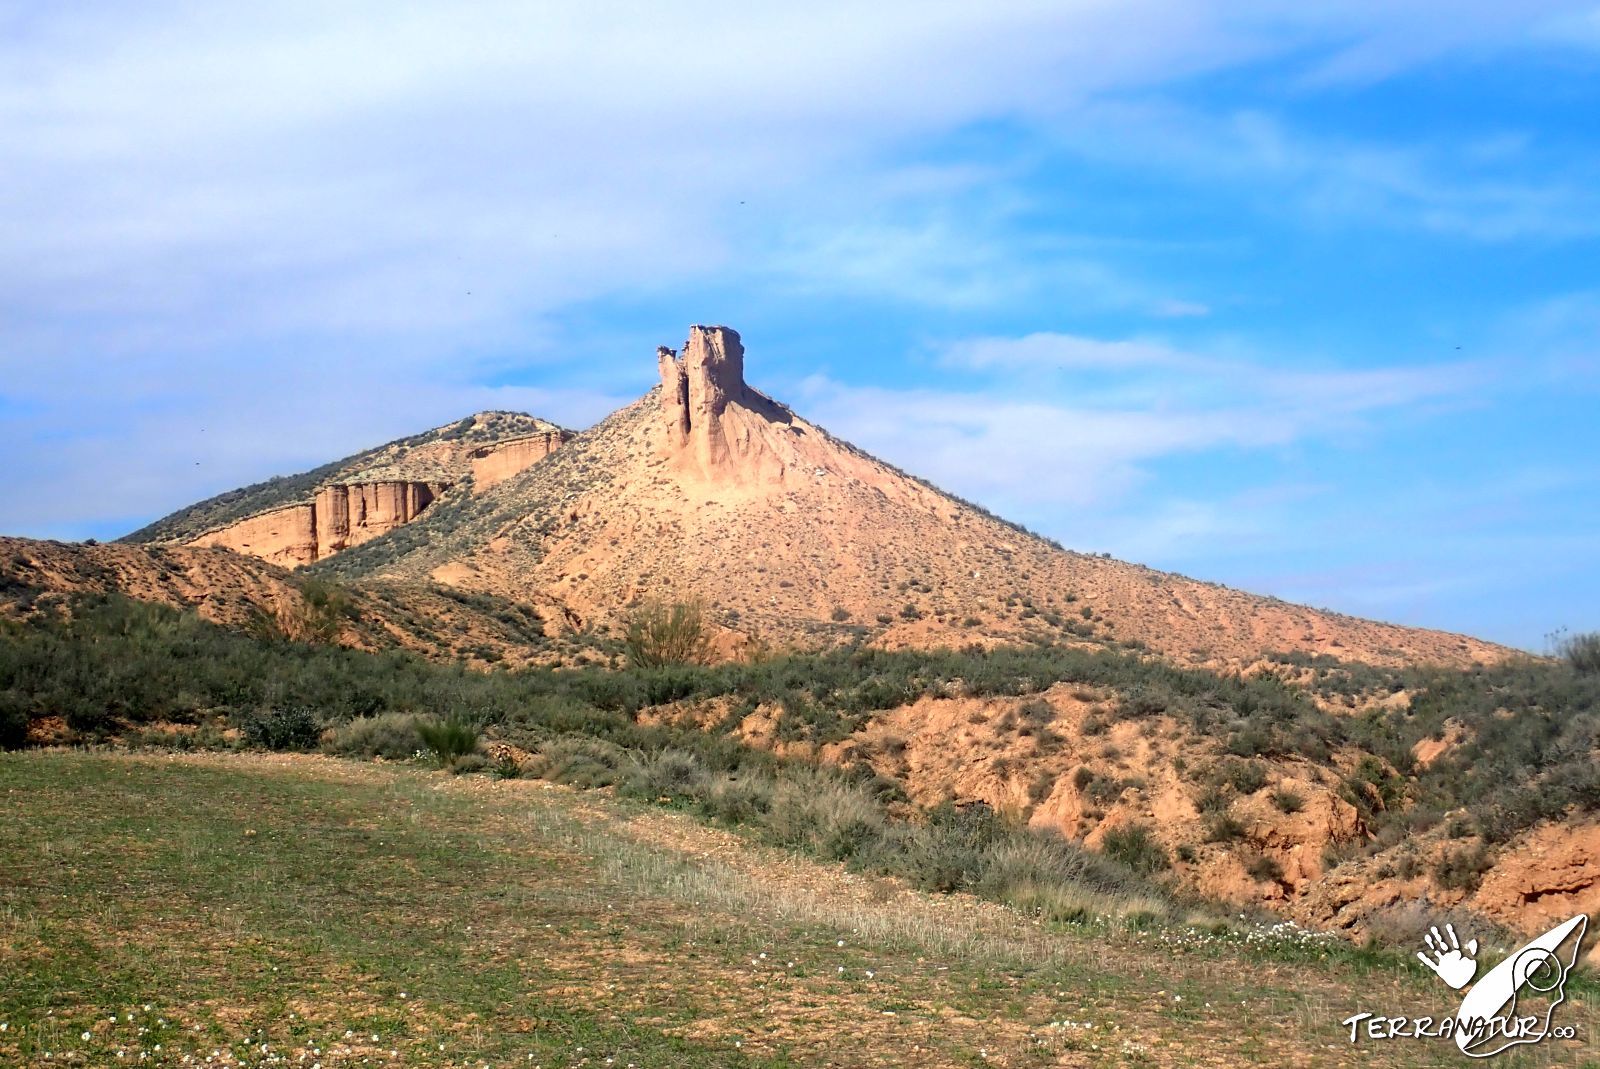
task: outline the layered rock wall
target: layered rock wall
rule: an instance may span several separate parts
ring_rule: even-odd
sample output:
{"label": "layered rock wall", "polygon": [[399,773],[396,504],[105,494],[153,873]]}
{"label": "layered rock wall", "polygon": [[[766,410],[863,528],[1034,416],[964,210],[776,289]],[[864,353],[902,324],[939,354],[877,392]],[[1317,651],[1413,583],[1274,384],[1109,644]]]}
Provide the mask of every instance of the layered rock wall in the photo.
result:
{"label": "layered rock wall", "polygon": [[292,569],[318,560],[316,509],[315,503],[304,503],[281,508],[246,518],[228,526],[202,535],[187,544],[200,547],[219,546]]}
{"label": "layered rock wall", "polygon": [[510,440],[476,449],[469,458],[474,490],[480,492],[501,482],[522,471],[551,453],[571,436],[568,432],[553,430],[548,432]]}
{"label": "layered rock wall", "polygon": [[220,546],[290,568],[303,566],[372,539],[412,521],[428,507],[450,484],[407,481],[383,481],[332,485],[318,491],[313,501],[269,511],[205,534],[189,543],[196,546]]}

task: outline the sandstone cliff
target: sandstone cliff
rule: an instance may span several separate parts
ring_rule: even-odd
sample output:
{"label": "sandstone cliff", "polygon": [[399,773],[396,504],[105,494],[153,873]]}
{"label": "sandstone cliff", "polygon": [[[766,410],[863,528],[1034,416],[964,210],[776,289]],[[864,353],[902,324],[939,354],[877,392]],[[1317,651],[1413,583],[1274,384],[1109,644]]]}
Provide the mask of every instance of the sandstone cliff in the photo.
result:
{"label": "sandstone cliff", "polygon": [[573,435],[570,431],[552,430],[476,448],[470,455],[470,468],[474,491],[481,492],[518,473],[547,456]]}
{"label": "sandstone cliff", "polygon": [[326,486],[319,490],[313,500],[255,516],[201,536],[188,544],[198,546],[220,546],[290,568],[311,564],[347,548],[367,542],[417,518],[439,495],[449,489],[449,484],[393,481]]}
{"label": "sandstone cliff", "polygon": [[486,412],[296,475],[274,479],[199,503],[127,536],[126,542],[224,547],[290,568],[303,567],[376,538],[415,520],[440,497],[469,481],[477,492],[487,489],[537,463],[574,435],[571,431],[522,413]]}

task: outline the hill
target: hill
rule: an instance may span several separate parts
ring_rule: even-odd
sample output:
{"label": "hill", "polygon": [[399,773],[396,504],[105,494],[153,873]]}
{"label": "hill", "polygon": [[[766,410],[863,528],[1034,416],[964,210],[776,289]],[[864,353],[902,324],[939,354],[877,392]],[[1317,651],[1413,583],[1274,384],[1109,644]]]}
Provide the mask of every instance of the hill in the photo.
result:
{"label": "hill", "polygon": [[551,423],[519,412],[483,412],[453,423],[379,446],[294,476],[278,477],[222,494],[183,509],[127,535],[122,541],[138,544],[216,545],[290,567],[305,565],[384,534],[415,519],[438,500],[454,491],[483,490],[546,456],[572,434]]}
{"label": "hill", "polygon": [[1377,664],[1498,662],[1514,651],[1466,637],[1384,624],[1285,603],[1135,565],[1062,549],[858,450],[745,383],[742,340],[729,328],[695,326],[681,353],[664,347],[656,353],[661,385],[569,442],[553,456],[482,493],[441,502],[419,521],[317,565],[317,573],[354,581],[379,576],[434,581],[518,600],[548,602],[574,628],[606,626],[644,599],[701,599],[736,637],[829,642],[865,639],[890,648],[1007,641],[1130,642],[1175,661],[1245,667],[1283,650]]}

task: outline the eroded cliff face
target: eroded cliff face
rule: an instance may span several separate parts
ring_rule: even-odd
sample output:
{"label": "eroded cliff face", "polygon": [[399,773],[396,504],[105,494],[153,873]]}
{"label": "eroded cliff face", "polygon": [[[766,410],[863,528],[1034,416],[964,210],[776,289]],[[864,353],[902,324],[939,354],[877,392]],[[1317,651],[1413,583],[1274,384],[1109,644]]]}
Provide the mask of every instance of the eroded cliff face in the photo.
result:
{"label": "eroded cliff face", "polygon": [[571,436],[570,432],[554,430],[547,432],[497,443],[474,450],[469,459],[474,491],[481,492],[519,473],[550,454]]}
{"label": "eroded cliff face", "polygon": [[273,510],[205,534],[188,543],[195,546],[219,546],[290,568],[305,566],[347,548],[366,542],[417,518],[450,484],[407,481],[381,481],[327,486],[318,491],[313,501]]}
{"label": "eroded cliff face", "polygon": [[662,381],[661,401],[670,447],[689,456],[702,475],[712,477],[731,472],[733,458],[748,451],[750,438],[730,415],[730,405],[746,411],[753,398],[743,378],[744,351],[738,332],[726,327],[693,325],[681,356],[666,346],[658,348],[657,355]]}

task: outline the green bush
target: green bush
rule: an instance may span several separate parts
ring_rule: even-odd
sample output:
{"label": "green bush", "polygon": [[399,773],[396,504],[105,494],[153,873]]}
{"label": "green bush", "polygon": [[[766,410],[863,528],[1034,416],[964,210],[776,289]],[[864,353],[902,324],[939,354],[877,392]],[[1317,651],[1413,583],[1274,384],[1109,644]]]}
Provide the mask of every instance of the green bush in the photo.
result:
{"label": "green bush", "polygon": [[1272,792],[1271,799],[1275,807],[1285,814],[1293,814],[1301,812],[1305,808],[1306,800],[1303,795],[1289,788],[1279,788]]}
{"label": "green bush", "polygon": [[1147,827],[1137,824],[1128,824],[1108,830],[1102,840],[1102,852],[1137,873],[1146,875],[1169,868],[1170,862],[1165,851],[1155,839]]}
{"label": "green bush", "polygon": [[610,741],[577,735],[565,735],[548,740],[540,745],[533,772],[554,782],[590,789],[614,785],[622,779],[627,752]]}
{"label": "green bush", "polygon": [[1206,821],[1206,842],[1221,843],[1233,841],[1243,838],[1245,834],[1245,829],[1242,823],[1235,818],[1226,814],[1215,814]]}
{"label": "green bush", "polygon": [[1248,874],[1254,879],[1260,882],[1267,882],[1280,880],[1283,875],[1282,867],[1276,860],[1264,854],[1253,857],[1246,867]]}
{"label": "green bush", "polygon": [[465,717],[453,716],[443,719],[419,719],[415,725],[416,731],[426,749],[434,753],[442,766],[449,766],[458,759],[474,752],[480,740],[480,730],[478,725]]}
{"label": "green bush", "polygon": [[773,792],[771,805],[762,822],[762,830],[767,838],[778,845],[807,852],[831,860],[849,859],[867,850],[883,832],[884,816],[881,808],[862,787],[823,770],[798,770],[779,781]]}
{"label": "green bush", "polygon": [[236,718],[243,740],[247,746],[274,751],[307,751],[317,745],[322,728],[317,714],[308,707],[296,707],[260,709]]}
{"label": "green bush", "polygon": [[381,757],[391,760],[403,760],[429,748],[419,729],[420,717],[414,714],[389,713],[373,717],[360,717],[336,728],[322,748],[326,751],[340,756],[366,758]]}
{"label": "green bush", "polygon": [[671,665],[697,664],[705,660],[708,652],[709,635],[704,622],[703,605],[698,601],[666,603],[654,600],[645,603],[630,614],[625,624],[624,645],[631,664],[636,667],[649,668]]}
{"label": "green bush", "polygon": [[20,749],[26,744],[30,718],[30,708],[31,704],[21,692],[14,690],[0,691],[0,750]]}
{"label": "green bush", "polygon": [[1473,891],[1477,888],[1483,875],[1493,865],[1486,850],[1482,846],[1445,853],[1434,867],[1433,878],[1441,889]]}
{"label": "green bush", "polygon": [[1571,667],[1580,673],[1589,674],[1600,673],[1600,632],[1591,632],[1573,635],[1561,641],[1558,651]]}
{"label": "green bush", "polygon": [[650,801],[687,795],[697,797],[704,785],[705,770],[697,757],[692,753],[675,749],[667,749],[645,757],[635,757],[623,768],[622,793]]}

